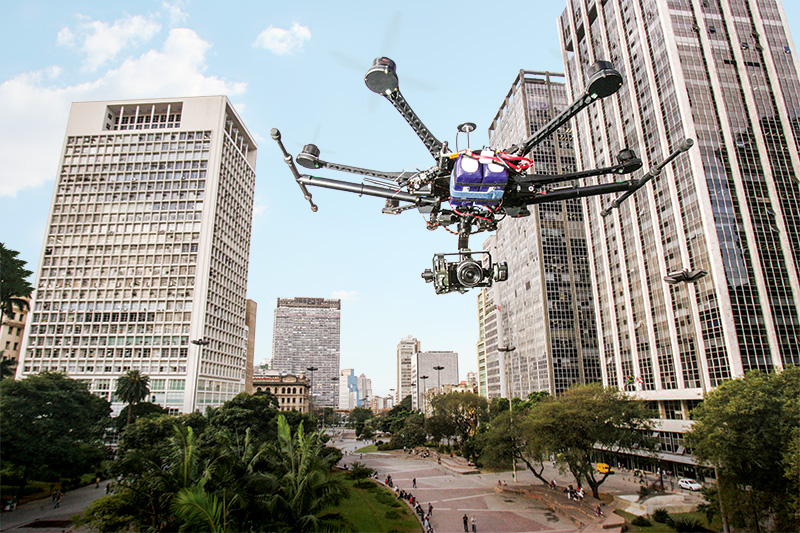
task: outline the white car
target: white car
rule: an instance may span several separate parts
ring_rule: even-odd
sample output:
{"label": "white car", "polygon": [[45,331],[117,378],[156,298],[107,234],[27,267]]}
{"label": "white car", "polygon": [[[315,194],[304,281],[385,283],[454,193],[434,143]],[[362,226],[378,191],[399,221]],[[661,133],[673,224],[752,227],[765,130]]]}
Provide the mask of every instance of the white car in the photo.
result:
{"label": "white car", "polygon": [[694,491],[698,491],[702,489],[702,485],[695,480],[690,478],[684,478],[677,481],[680,488],[689,490]]}

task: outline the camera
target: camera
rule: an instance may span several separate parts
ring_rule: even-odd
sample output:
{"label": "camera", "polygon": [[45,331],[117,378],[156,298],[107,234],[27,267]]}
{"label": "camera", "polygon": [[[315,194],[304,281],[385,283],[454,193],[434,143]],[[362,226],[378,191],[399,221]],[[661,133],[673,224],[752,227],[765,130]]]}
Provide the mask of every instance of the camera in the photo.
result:
{"label": "camera", "polygon": [[[491,253],[484,251],[478,252],[462,252],[446,254],[436,254],[433,258],[433,268],[424,270],[421,277],[427,282],[433,282],[437,295],[455,291],[463,293],[472,288],[479,287],[487,287],[492,285],[493,281],[504,281],[508,279],[508,268],[505,262],[492,264]],[[448,261],[447,257],[457,256],[457,260]],[[476,257],[480,257],[480,262]]]}

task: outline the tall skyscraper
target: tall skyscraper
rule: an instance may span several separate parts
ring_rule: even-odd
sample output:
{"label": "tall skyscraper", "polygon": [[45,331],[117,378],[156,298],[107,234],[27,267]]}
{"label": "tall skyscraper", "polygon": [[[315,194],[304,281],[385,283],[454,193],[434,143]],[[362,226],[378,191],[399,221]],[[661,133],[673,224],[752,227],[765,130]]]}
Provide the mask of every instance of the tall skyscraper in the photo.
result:
{"label": "tall skyscraper", "polygon": [[[640,2],[569,0],[559,22],[568,88],[574,96],[584,88],[586,67],[597,59],[611,60],[626,81],[619,92],[576,118],[576,153],[582,169],[607,164],[622,148],[633,148],[648,166],[678,146],[685,137],[696,139],[696,145],[607,218],[599,214],[609,200],[596,197],[585,202],[587,235],[595,282],[597,329],[602,339],[603,381],[658,403],[661,414],[662,458],[680,464],[688,461],[683,439],[690,409],[712,388],[751,369],[769,371],[800,363],[798,303],[800,299],[800,202],[798,140],[800,133],[800,67],[781,4],[775,0],[647,0]],[[670,285],[663,280],[667,274],[686,268],[707,270],[709,275],[692,284]]]}
{"label": "tall skyscraper", "polygon": [[[601,380],[590,276],[581,203],[578,199],[530,206],[531,217],[505,219],[500,224],[495,235],[486,241],[485,247],[498,260],[508,261],[509,280],[486,289],[479,299],[491,299],[494,306],[483,305],[482,315],[497,326],[486,337],[494,335],[490,347],[485,348],[485,368],[492,371],[493,379],[486,387],[487,397],[503,396],[526,397],[531,391],[546,391],[556,396],[574,384]],[[521,141],[547,123],[570,103],[561,74],[523,70],[519,72],[489,129],[490,145],[498,150]],[[564,127],[528,155],[535,163],[528,172],[532,174],[549,175],[575,171],[575,161],[570,128]]]}
{"label": "tall skyscraper", "polygon": [[352,409],[360,405],[360,395],[358,385],[358,379],[354,374],[354,369],[341,369],[339,372],[338,389],[339,393],[338,400],[338,409]]}
{"label": "tall skyscraper", "polygon": [[121,408],[113,394],[116,379],[129,370],[139,370],[150,377],[151,399],[174,412],[189,412],[219,405],[244,390],[247,353],[246,298],[257,145],[225,96],[166,99],[74,103],[71,108],[32,299],[32,312],[26,328],[17,378],[46,370],[61,371],[89,383],[92,392],[113,401],[115,409]]}
{"label": "tall skyscraper", "polygon": [[[423,398],[427,390],[438,388],[437,394],[441,394],[444,385],[455,385],[459,384],[458,353],[451,351],[427,351],[418,353],[412,357],[411,368],[411,379],[414,386],[412,394],[412,409],[422,409]],[[429,376],[424,381],[421,376]]]}
{"label": "tall skyscraper", "polygon": [[420,342],[415,338],[410,335],[400,341],[397,347],[397,377],[396,400],[398,404],[407,396],[415,394],[416,389],[416,385],[412,378],[412,372],[411,368],[412,362],[412,357],[416,355],[420,350]]}
{"label": "tall skyscraper", "polygon": [[372,388],[372,380],[366,377],[363,373],[357,377],[357,386],[359,397],[359,406],[364,406],[365,405],[364,401],[368,402],[373,395]]}
{"label": "tall skyscraper", "polygon": [[341,299],[308,298],[279,298],[275,309],[273,337],[273,369],[297,374],[303,371],[312,380],[311,395],[314,408],[323,407],[337,407],[339,387],[334,378],[339,377]]}

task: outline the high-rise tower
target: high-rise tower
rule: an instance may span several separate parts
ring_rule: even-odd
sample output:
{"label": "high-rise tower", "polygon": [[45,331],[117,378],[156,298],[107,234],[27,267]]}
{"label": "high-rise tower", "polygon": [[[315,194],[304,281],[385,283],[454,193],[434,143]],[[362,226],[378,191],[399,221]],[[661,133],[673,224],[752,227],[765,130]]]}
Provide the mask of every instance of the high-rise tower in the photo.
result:
{"label": "high-rise tower", "polygon": [[[586,200],[587,234],[595,286],[597,330],[601,336],[604,381],[658,403],[662,418],[660,436],[665,459],[686,462],[683,434],[687,428],[688,411],[712,388],[753,368],[768,371],[800,363],[800,325],[798,305],[800,298],[800,201],[798,141],[800,134],[800,90],[798,57],[778,0],[644,0],[640,2],[569,0],[559,22],[568,88],[574,96],[582,92],[587,66],[597,59],[609,59],[622,73],[626,83],[617,94],[576,118],[576,152],[580,168],[591,168],[608,163],[621,148],[634,148],[647,166],[678,146],[685,137],[696,139],[695,146],[605,219],[600,213],[609,200],[598,197]],[[663,277],[685,268],[707,270],[709,275],[692,284],[669,285]]]}
{"label": "high-rise tower", "polygon": [[[509,266],[509,281],[495,284],[478,297],[483,301],[483,316],[496,327],[486,332],[485,365],[494,378],[485,380],[487,397],[506,396],[526,397],[531,391],[546,391],[556,396],[574,384],[601,380],[597,338],[594,332],[594,313],[582,209],[579,199],[531,206],[531,217],[507,218],[501,222],[495,236],[486,241],[486,247],[494,257],[507,261]],[[491,147],[500,148],[519,142],[543,126],[570,103],[561,73],[520,71],[489,129]],[[575,163],[571,131],[565,126],[528,155],[535,162],[529,173],[551,175],[575,171]],[[486,301],[494,303],[487,308]]]}
{"label": "high-rise tower", "polygon": [[257,146],[226,96],[74,103],[70,113],[33,296],[31,317],[26,328],[18,378],[46,370],[61,371],[88,382],[93,393],[110,398],[118,410],[121,406],[113,395],[115,380],[129,370],[139,370],[150,377],[151,400],[175,412],[189,412],[219,405],[244,390],[247,353],[246,296]]}
{"label": "high-rise tower", "polygon": [[410,335],[400,341],[397,347],[397,377],[396,400],[398,404],[407,396],[415,394],[416,390],[416,384],[412,377],[412,359],[420,350],[420,341]]}
{"label": "high-rise tower", "polygon": [[306,298],[298,298],[279,298],[275,309],[273,339],[273,357],[272,364],[274,369],[291,373],[305,372],[312,382],[311,387],[312,408],[327,407],[337,408],[339,388],[335,378],[339,378],[341,299]]}

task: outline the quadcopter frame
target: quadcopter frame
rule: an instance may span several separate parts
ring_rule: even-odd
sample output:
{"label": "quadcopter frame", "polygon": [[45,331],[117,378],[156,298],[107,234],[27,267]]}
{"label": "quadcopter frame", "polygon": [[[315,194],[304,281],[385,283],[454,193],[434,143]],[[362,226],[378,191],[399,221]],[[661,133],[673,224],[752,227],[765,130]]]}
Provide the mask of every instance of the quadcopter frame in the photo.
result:
{"label": "quadcopter frame", "polygon": [[[527,206],[600,195],[621,193],[601,214],[606,217],[627,198],[643,187],[668,164],[693,145],[693,139],[686,139],[662,161],[656,164],[641,178],[586,186],[574,185],[552,189],[551,185],[595,176],[629,174],[641,168],[642,162],[633,151],[626,149],[617,154],[617,165],[555,175],[539,175],[526,173],[534,162],[524,156],[588,106],[617,92],[622,85],[622,76],[608,61],[598,61],[591,67],[585,91],[578,99],[526,139],[503,150],[483,150],[476,154],[468,150],[452,152],[446,142],[439,141],[416,114],[400,92],[395,62],[387,57],[376,58],[364,79],[368,88],[387,99],[410,125],[434,159],[435,165],[420,171],[386,172],[329,162],[319,158],[320,149],[309,143],[296,158],[297,164],[312,170],[327,169],[365,176],[363,182],[359,183],[301,174],[283,144],[279,130],[272,128],[271,133],[312,211],[318,211],[307,186],[327,188],[386,199],[383,213],[396,214],[415,208],[428,217],[428,230],[444,227],[458,236],[458,254],[436,254],[433,270],[426,270],[421,276],[428,282],[433,281],[437,293],[464,292],[470,288],[490,285],[507,278],[506,263],[492,264],[488,252],[470,252],[469,240],[470,234],[494,230],[505,216],[522,217],[531,215]],[[484,254],[488,264],[478,269],[473,254]],[[476,128],[473,123],[459,125],[459,131],[468,133]],[[459,262],[447,262],[445,255],[459,255]],[[450,209],[442,207],[445,202],[450,202]],[[456,231],[448,229],[455,224]]]}

